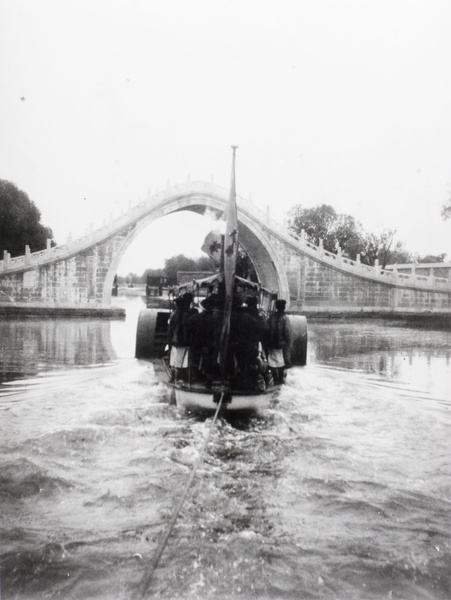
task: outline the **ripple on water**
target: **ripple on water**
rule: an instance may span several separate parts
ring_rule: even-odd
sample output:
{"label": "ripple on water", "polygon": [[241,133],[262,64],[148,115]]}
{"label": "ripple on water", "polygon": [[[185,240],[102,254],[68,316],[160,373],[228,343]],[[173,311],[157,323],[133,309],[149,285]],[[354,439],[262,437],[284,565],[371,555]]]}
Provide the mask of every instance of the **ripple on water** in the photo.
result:
{"label": "ripple on water", "polygon": [[70,482],[62,478],[53,476],[49,472],[24,457],[1,464],[0,469],[0,484],[1,494],[3,502],[7,500],[14,502],[18,500],[38,495],[46,496],[59,490],[71,488]]}
{"label": "ripple on water", "polygon": [[[370,363],[386,374],[314,366],[292,370],[274,408],[258,418],[238,421],[219,420],[152,583],[151,593],[154,597],[222,600],[298,598],[369,600],[388,598],[443,600],[449,597],[451,557],[449,430],[446,410],[409,381],[386,379],[407,371],[391,369],[376,360]],[[152,368],[143,362],[125,360],[114,365],[54,376],[48,387],[40,378],[19,390],[2,415],[2,444],[4,448],[4,487],[10,493],[2,496],[3,591],[6,597],[27,600],[46,597],[128,599],[148,567],[203,444],[212,419],[196,419],[167,404],[164,389],[156,381]]]}

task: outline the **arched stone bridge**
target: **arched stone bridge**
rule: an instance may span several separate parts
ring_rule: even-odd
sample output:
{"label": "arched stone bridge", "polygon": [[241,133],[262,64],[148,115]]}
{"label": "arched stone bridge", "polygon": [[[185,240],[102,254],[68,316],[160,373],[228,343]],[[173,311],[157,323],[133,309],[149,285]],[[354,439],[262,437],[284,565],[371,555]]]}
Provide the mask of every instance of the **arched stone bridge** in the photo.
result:
{"label": "arched stone bridge", "polygon": [[[442,277],[435,277],[432,268],[426,276],[400,272],[395,267],[389,270],[363,265],[358,258],[354,260],[327,251],[306,241],[302,234],[299,240],[291,237],[285,228],[270,218],[269,213],[260,211],[251,202],[238,197],[239,238],[254,264],[261,284],[270,289],[279,290],[279,297],[286,298],[291,310],[310,312],[338,311],[411,312],[451,312],[451,264],[440,264]],[[208,209],[220,217],[230,194],[227,190],[213,184],[188,182],[159,193],[142,202],[102,228],[80,239],[52,248],[49,241],[46,250],[30,253],[27,248],[24,256],[11,258],[6,252],[0,264],[0,303],[21,306],[35,306],[69,308],[106,307],[110,305],[113,280],[122,257],[134,239],[153,221],[174,212],[188,210],[202,214]]]}

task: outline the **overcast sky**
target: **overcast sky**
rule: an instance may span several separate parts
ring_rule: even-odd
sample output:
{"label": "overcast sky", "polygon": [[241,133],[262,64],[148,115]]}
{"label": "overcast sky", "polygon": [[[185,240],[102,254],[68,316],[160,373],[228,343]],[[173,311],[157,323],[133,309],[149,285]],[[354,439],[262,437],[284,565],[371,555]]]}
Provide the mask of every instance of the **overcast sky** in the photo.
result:
{"label": "overcast sky", "polygon": [[[281,218],[296,203],[309,207],[325,203],[358,219],[369,232],[393,227],[409,251],[424,254],[451,253],[451,222],[440,219],[440,207],[451,195],[451,0],[442,0],[56,0],[0,0],[0,178],[15,182],[39,206],[44,224],[52,228],[57,242],[64,243],[70,231],[76,239],[90,226],[101,227],[105,219],[170,183],[185,182],[188,172],[193,180],[212,180],[228,188],[230,178],[231,144],[239,145],[237,160],[237,191]],[[146,229],[118,271],[141,273],[148,266],[162,266],[163,258],[179,252],[192,255],[201,244],[205,225],[196,226],[201,217],[185,216],[160,221]]]}

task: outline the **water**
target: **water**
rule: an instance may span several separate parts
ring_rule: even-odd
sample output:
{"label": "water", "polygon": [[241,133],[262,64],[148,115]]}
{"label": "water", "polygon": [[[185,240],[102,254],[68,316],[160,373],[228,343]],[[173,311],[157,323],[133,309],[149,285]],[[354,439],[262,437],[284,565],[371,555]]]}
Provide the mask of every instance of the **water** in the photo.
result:
{"label": "water", "polygon": [[[379,321],[309,323],[309,366],[292,370],[273,410],[258,418],[235,424],[220,420],[149,589],[148,597],[196,599],[442,599],[451,598],[451,483],[450,439],[451,431],[451,332],[423,330]],[[133,359],[136,316],[143,303],[139,298],[122,301],[127,307],[127,321],[106,322],[89,320],[0,322],[2,383],[0,387],[0,497],[1,509],[2,599],[130,599],[135,594],[198,455],[211,422],[184,415],[168,403],[166,389],[157,381],[151,364]]]}

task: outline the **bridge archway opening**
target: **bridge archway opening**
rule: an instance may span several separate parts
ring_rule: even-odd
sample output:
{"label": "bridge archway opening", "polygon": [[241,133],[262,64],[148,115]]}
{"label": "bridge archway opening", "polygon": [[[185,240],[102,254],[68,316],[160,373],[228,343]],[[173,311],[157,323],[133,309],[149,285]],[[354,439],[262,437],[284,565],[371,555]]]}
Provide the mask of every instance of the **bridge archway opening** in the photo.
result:
{"label": "bridge archway opening", "polygon": [[[226,202],[224,198],[215,197],[212,204],[212,197],[206,198],[202,194],[199,199],[188,193],[176,199],[172,206],[168,205],[165,210],[153,211],[139,220],[130,234],[125,240],[118,254],[112,262],[105,284],[103,299],[106,303],[110,302],[113,279],[121,264],[127,256],[127,251],[131,248],[130,256],[134,248],[146,247],[151,248],[143,236],[150,236],[152,231],[167,232],[169,220],[179,219],[179,226],[178,233],[172,233],[173,238],[179,237],[181,243],[180,252],[174,251],[161,258],[160,267],[153,267],[151,262],[142,263],[143,268],[138,270],[132,269],[128,272],[142,273],[148,268],[162,268],[164,264],[164,259],[179,254],[196,257],[203,256],[200,248],[206,236],[211,229],[220,229],[220,218],[223,214]],[[243,214],[238,213],[240,242],[247,253],[255,269],[259,281],[264,287],[277,291],[287,297],[288,287],[281,278],[280,274],[282,270],[271,244],[257,224],[253,223],[251,218]],[[180,224],[185,220],[193,222],[190,215],[199,215],[199,227],[190,227],[189,233],[197,236],[196,244],[197,252],[189,252],[185,249],[188,232],[186,224],[180,228]],[[152,248],[143,252],[151,254]]]}
{"label": "bridge archway opening", "polygon": [[206,235],[214,226],[214,221],[198,214],[193,211],[177,211],[148,222],[130,242],[129,246],[124,250],[117,267],[117,273],[121,276],[125,276],[131,273],[141,276],[147,269],[163,269],[165,265],[165,260],[182,254],[188,258],[196,259],[206,255],[200,250]]}
{"label": "bridge archway opening", "polygon": [[[147,199],[102,227],[77,240],[68,239],[67,244],[32,255],[21,256],[19,261],[7,266],[6,278],[15,289],[16,298],[30,297],[30,288],[41,306],[46,303],[52,306],[56,303],[66,306],[68,302],[81,306],[110,306],[114,277],[136,239],[144,240],[143,261],[141,267],[133,265],[124,271],[143,272],[153,264],[146,259],[153,251],[146,243],[152,229],[148,229],[151,224],[164,233],[165,238],[172,239],[168,233],[164,217],[181,218],[184,223],[182,230],[177,236],[183,245],[180,253],[200,255],[199,248],[210,230],[217,227],[217,217],[222,215],[228,201],[228,191],[203,182],[189,183],[185,185],[176,186]],[[285,262],[286,258],[283,241],[262,212],[253,209],[252,205],[240,199],[238,205],[239,238],[255,268],[259,282],[266,288],[276,291],[289,301],[290,296]],[[205,228],[195,241],[195,253],[186,251],[187,231],[193,232],[195,228],[185,225],[189,215],[204,223]],[[167,255],[174,255],[173,244]],[[201,218],[206,215],[212,217],[209,221]]]}

